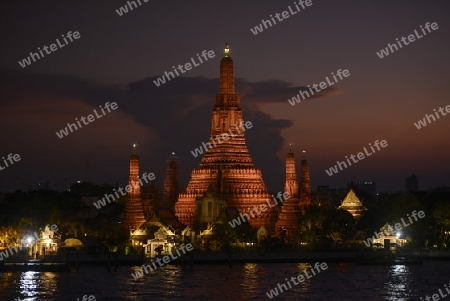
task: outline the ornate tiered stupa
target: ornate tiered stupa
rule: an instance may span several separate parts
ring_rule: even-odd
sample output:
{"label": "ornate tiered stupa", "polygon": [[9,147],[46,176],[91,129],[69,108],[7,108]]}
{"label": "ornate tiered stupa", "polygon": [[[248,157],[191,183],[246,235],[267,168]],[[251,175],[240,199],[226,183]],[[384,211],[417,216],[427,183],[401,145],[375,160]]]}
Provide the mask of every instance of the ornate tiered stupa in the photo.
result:
{"label": "ornate tiered stupa", "polygon": [[293,242],[295,235],[295,231],[297,228],[298,223],[298,219],[301,214],[299,203],[299,190],[296,171],[295,158],[291,147],[286,158],[286,175],[284,189],[284,193],[289,193],[290,197],[284,200],[280,214],[278,220],[276,224],[276,233],[278,237],[283,239],[289,242]]}
{"label": "ornate tiered stupa", "polygon": [[130,159],[130,167],[129,184],[128,184],[131,189],[128,194],[128,199],[127,199],[123,216],[123,224],[127,227],[131,229],[136,229],[146,222],[143,211],[143,207],[141,197],[141,190],[139,170],[139,157],[136,151],[137,144],[133,144],[133,152]]}
{"label": "ornate tiered stupa", "polygon": [[[199,168],[193,169],[190,180],[184,192],[180,193],[175,208],[176,215],[183,224],[192,228],[194,224],[197,213],[196,198],[203,198],[211,182],[211,188],[219,198],[224,200],[227,206],[236,208],[240,213],[247,213],[255,207],[273,201],[263,180],[260,169],[255,168],[247,148],[245,139],[242,112],[239,95],[235,93],[233,61],[229,55],[229,47],[227,43],[220,65],[220,85],[219,92],[215,97],[212,116],[209,141],[207,150],[201,161]],[[273,207],[249,219],[251,226],[258,229],[262,226],[272,232],[274,228],[277,207]],[[228,140],[223,139],[216,143],[218,136],[222,137],[228,135]]]}

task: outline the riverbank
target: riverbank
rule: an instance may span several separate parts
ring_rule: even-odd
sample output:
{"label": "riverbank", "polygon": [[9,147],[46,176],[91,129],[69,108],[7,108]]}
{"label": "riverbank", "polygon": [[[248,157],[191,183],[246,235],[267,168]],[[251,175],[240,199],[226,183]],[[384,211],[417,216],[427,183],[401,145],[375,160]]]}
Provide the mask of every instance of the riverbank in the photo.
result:
{"label": "riverbank", "polygon": [[[292,251],[265,253],[254,251],[212,252],[202,252],[196,251],[188,253],[171,261],[171,264],[222,264],[245,263],[289,263],[312,262],[320,261],[327,262],[356,262],[364,255],[358,251],[333,251],[311,252],[290,250]],[[0,262],[0,270],[25,270],[23,269],[38,270],[46,269],[55,270],[67,270],[67,258],[63,256],[48,256],[41,260],[30,260],[25,256],[10,256],[7,260]],[[91,266],[102,265],[111,267],[118,266],[126,266],[141,265],[149,262],[155,258],[145,258],[140,255],[115,256],[111,255],[87,255],[81,254],[76,258],[71,256],[69,266],[75,266],[77,261],[80,266],[85,265]],[[450,260],[450,251],[440,250],[414,250],[416,251],[403,252],[396,255],[414,258],[436,260]],[[168,255],[163,253],[160,257]]]}

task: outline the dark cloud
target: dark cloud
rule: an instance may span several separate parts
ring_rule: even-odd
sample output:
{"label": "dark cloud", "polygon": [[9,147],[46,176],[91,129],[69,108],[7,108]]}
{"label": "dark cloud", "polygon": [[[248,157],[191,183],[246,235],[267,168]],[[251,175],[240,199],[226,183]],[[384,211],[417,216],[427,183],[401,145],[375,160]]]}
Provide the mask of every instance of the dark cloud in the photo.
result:
{"label": "dark cloud", "polygon": [[[52,179],[66,169],[80,177],[84,175],[96,182],[126,181],[128,171],[125,168],[129,152],[128,145],[137,140],[140,144],[140,154],[143,169],[157,172],[162,183],[165,161],[170,152],[175,151],[181,160],[181,173],[182,181],[185,185],[190,176],[190,170],[199,164],[200,158],[194,158],[190,152],[209,138],[210,119],[215,95],[218,90],[219,80],[202,77],[185,78],[181,77],[174,79],[159,87],[152,82],[157,78],[148,78],[125,85],[104,85],[66,75],[38,74],[16,71],[1,70],[2,92],[0,107],[11,112],[16,112],[14,124],[16,130],[24,134],[19,137],[11,138],[3,147],[7,153],[9,149],[16,149],[18,153],[31,154],[26,148],[31,142],[36,153],[51,154],[53,162],[58,162],[57,167],[46,166],[51,161],[35,162],[16,167],[31,176],[38,174],[45,179]],[[253,128],[248,130],[246,136],[250,152],[258,168],[262,168],[264,177],[269,187],[273,190],[282,186],[284,163],[277,156],[284,142],[281,131],[292,126],[292,122],[285,119],[275,119],[261,110],[262,105],[284,101],[299,88],[282,81],[249,82],[244,79],[236,79],[237,91],[243,91],[242,104],[245,120],[252,122]],[[119,109],[116,115],[94,122],[60,140],[54,133],[76,118],[90,114],[92,110],[108,101],[118,103]],[[80,167],[80,162],[90,157],[89,163],[91,171],[87,173],[85,166]],[[28,112],[18,113],[23,105],[29,108]],[[15,183],[25,181],[19,177],[15,179]],[[109,169],[101,171],[107,164]],[[31,168],[40,170],[37,174]],[[12,186],[11,180],[5,182]],[[72,161],[68,158],[80,158]],[[117,166],[110,162],[119,162]],[[28,138],[33,132],[37,134]]]}
{"label": "dark cloud", "polygon": [[[241,97],[244,99],[246,104],[254,104],[260,107],[268,104],[283,103],[287,102],[287,100],[297,95],[301,89],[301,91],[308,91],[310,94],[308,87],[302,86],[292,86],[292,84],[288,82],[277,80],[272,80],[257,82],[248,82],[243,79],[238,79],[237,83]],[[329,87],[311,96],[303,101],[308,101],[315,100],[329,96],[340,94],[342,93],[342,91],[333,87]]]}

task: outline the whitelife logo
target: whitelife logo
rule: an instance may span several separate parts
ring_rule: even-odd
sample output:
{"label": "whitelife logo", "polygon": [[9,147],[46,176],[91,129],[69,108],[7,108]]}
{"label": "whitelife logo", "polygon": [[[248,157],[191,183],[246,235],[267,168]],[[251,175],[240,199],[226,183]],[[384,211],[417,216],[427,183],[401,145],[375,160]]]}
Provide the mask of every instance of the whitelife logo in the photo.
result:
{"label": "whitelife logo", "polygon": [[[170,71],[169,72],[165,71],[164,75],[156,80],[153,81],[156,86],[158,87],[161,85],[166,83],[166,77],[168,82],[172,79],[170,77],[171,75],[173,80],[175,77],[174,73]],[[183,65],[179,64],[177,68],[174,66],[172,66],[173,70],[176,74],[176,76],[179,76],[177,69],[182,73],[186,73],[188,71],[192,69],[192,67],[191,63],[188,62],[184,64],[185,71],[184,69],[183,71]],[[201,56],[206,60],[204,61],[208,61],[208,57],[210,58],[214,58],[215,54],[213,50],[209,50],[206,54],[206,50],[204,50]],[[197,57],[200,62],[199,64],[196,64],[194,58],[191,58],[192,63],[195,67],[196,67],[203,63],[203,61],[198,53],[197,52]]]}
{"label": "whitelife logo", "polygon": [[[342,162],[338,161],[337,160],[337,165],[328,169],[329,170],[325,170],[328,175],[331,176],[338,173],[338,166],[341,171],[343,170],[342,166],[344,166],[344,168],[347,168],[347,164],[343,161]],[[376,140],[374,144],[374,145],[378,150],[379,152],[380,148],[380,144],[384,149],[388,145],[386,140],[381,140],[383,141]],[[350,157],[352,159],[353,163],[356,163],[365,158],[365,156],[363,152],[359,152],[356,156],[359,160],[355,160],[355,155],[351,154]],[[369,143],[370,148],[372,149],[373,153],[368,152],[365,146],[363,149],[367,156],[369,156],[376,152],[373,146]],[[350,160],[346,155],[345,157],[350,167],[352,165]]]}
{"label": "whitelife logo", "polygon": [[[19,247],[13,246],[11,247],[9,247],[5,250],[1,252],[0,253],[0,261],[2,261],[15,253],[18,253],[18,251],[22,250],[22,246],[17,246]],[[53,225],[46,225],[45,229],[46,228],[47,228],[51,231],[56,232],[58,231],[58,228],[56,224],[51,224]],[[32,241],[39,240],[40,238],[39,234],[35,232],[33,234],[34,238],[28,238]],[[38,228],[42,231],[42,227]],[[8,253],[9,250],[9,255]]]}
{"label": "whitelife logo", "polygon": [[[69,135],[69,129],[71,134],[74,130],[76,130],[82,127],[80,120],[82,121],[84,125],[88,125],[91,122],[95,121],[97,116],[97,119],[101,118],[106,115],[104,108],[101,105],[99,106],[103,114],[104,115],[99,115],[96,110],[95,108],[94,110],[94,114],[91,114],[86,117],[82,116],[79,121],[77,117],[75,119],[79,127],[74,123],[67,123],[67,127],[66,127],[58,132],[56,132],[56,135],[61,139],[64,137]],[[113,102],[110,104],[108,101],[105,105],[105,109],[110,113],[112,108],[112,110],[116,110],[118,107],[117,103]],[[86,121],[87,118],[87,123]]]}
{"label": "whitelife logo", "polygon": [[[6,167],[7,167],[14,164],[14,162],[17,162],[21,160],[20,155],[18,154],[14,154],[14,156],[11,152],[7,157],[8,158],[6,160],[3,156],[2,158],[5,165],[3,168],[0,162],[0,171],[6,169]],[[7,161],[7,160],[11,163],[9,165]]]}
{"label": "whitelife logo", "polygon": [[[11,246],[13,247],[9,247],[3,251],[0,251],[0,262],[4,260],[15,253],[18,253],[19,250],[22,250],[22,248],[21,246],[17,247],[15,246]],[[9,254],[8,252],[9,250]]]}
{"label": "whitelife logo", "polygon": [[[294,285],[297,285],[303,282],[307,279],[311,279],[312,277],[316,275],[316,273],[314,269],[316,270],[318,275],[321,271],[328,269],[328,265],[324,262],[319,264],[319,262],[315,262],[314,268],[308,264],[310,269],[311,274],[308,274],[307,270],[305,269],[303,270],[304,276],[301,274],[297,276],[298,277],[292,276],[289,281],[287,278],[285,278],[287,285],[278,283],[276,287],[268,292],[266,292],[266,295],[270,298],[268,299],[272,299],[282,293],[288,289],[287,284],[291,290],[292,286],[290,282],[291,280]],[[278,289],[279,289],[280,293],[278,293]]]}
{"label": "whitelife logo", "polygon": [[66,36],[62,35],[65,44],[61,44],[58,38],[56,40],[59,47],[59,48],[55,45],[57,44],[52,44],[48,47],[44,44],[42,51],[38,46],[38,50],[41,55],[40,57],[38,53],[36,53],[30,52],[30,55],[26,58],[21,61],[23,62],[18,62],[21,67],[24,68],[32,63],[31,60],[32,59],[34,63],[36,61],[35,56],[38,60],[39,59],[44,56],[43,49],[47,55],[48,54],[49,54],[69,44],[69,43],[66,39],[66,37],[71,41],[69,42],[73,42],[73,39],[78,39],[81,37],[79,32],[77,31],[73,32],[69,31]]}
{"label": "whitelife logo", "polygon": [[[418,216],[420,219],[425,217],[425,212],[423,211],[416,212],[416,210],[414,210],[411,214],[411,216],[407,214],[408,219],[411,224],[406,223],[404,219],[402,217],[401,220],[402,224],[398,223],[394,223],[394,228],[388,224],[389,230],[388,232],[389,232],[393,235],[395,235],[396,231],[400,231],[404,228],[402,227],[407,227],[413,223],[413,221],[411,218],[412,215],[415,221],[418,221]],[[373,243],[376,238],[378,238],[377,239],[381,237],[381,231],[380,233],[374,232],[375,235],[370,238],[369,238],[363,243],[368,247],[370,247]],[[385,235],[389,233],[385,233],[384,233]]]}
{"label": "whitelife logo", "polygon": [[[395,43],[393,44],[388,43],[386,48],[381,50],[380,52],[376,52],[376,53],[380,58],[381,59],[389,55],[389,54],[399,50],[399,49]],[[416,40],[416,36],[418,40],[419,39],[423,37],[416,31],[418,30],[414,30],[415,35],[413,34],[408,35],[408,39],[409,43],[407,42],[405,37],[402,36],[401,40],[405,46],[408,45]],[[425,27],[429,33],[431,32],[430,28],[434,30],[438,30],[438,23],[434,22],[430,24],[430,22],[425,23]],[[397,43],[400,48],[402,48],[402,45],[398,38],[396,38]],[[421,24],[420,27],[421,28],[424,35],[428,35],[427,34]]]}
{"label": "whitelife logo", "polygon": [[[331,73],[335,81],[335,82],[330,81],[327,75],[326,79],[327,80],[319,83],[321,84],[318,85],[314,83],[311,89],[310,85],[308,85],[309,90],[311,94],[308,93],[308,91],[304,91],[300,90],[298,94],[290,99],[288,99],[288,101],[293,107],[296,103],[300,103],[301,101],[314,95],[314,93],[313,89],[318,93],[330,86],[334,85],[339,80],[335,77],[338,76],[343,81],[343,77],[347,77],[351,75],[348,69],[344,69],[342,72],[340,68],[339,70],[336,71],[336,76],[333,72]],[[301,95],[302,99],[299,99]],[[320,88],[317,87],[319,86]]]}
{"label": "whitelife logo", "polygon": [[[291,8],[292,7],[288,5],[289,11],[284,11],[280,14],[281,13],[276,13],[275,16],[279,22],[280,22],[296,14],[301,11],[300,7],[298,5],[302,6],[302,10],[303,10],[312,5],[312,0],[308,0],[304,1],[303,0],[299,0],[298,3],[294,2],[295,8],[296,6],[296,11]],[[267,24],[271,27],[277,24],[273,16],[271,14],[270,16],[272,23],[270,20],[266,20],[262,19],[260,25],[255,26],[255,27],[250,29],[251,32],[255,35],[259,34],[257,33],[262,33],[264,29],[262,28],[268,29]],[[281,19],[280,17],[281,14]],[[273,25],[272,24],[273,21]]]}
{"label": "whitelife logo", "polygon": [[[81,301],[96,301],[96,299],[94,295],[89,295],[91,296],[85,295],[84,295]],[[78,301],[81,299],[77,298]]]}
{"label": "whitelife logo", "polygon": [[[443,293],[441,289],[441,288],[438,289],[439,295],[434,293],[431,297],[427,295],[424,299],[421,296],[420,299],[421,301],[425,300],[426,301],[438,301],[447,296],[449,296],[448,295]],[[446,290],[448,294],[450,294],[450,291],[448,286],[446,285],[448,284],[444,284],[445,290]],[[450,283],[449,284],[450,286]]]}
{"label": "whitelife logo", "polygon": [[[141,269],[137,270],[136,272],[131,274],[134,280],[138,280],[139,278],[144,276],[144,270],[146,274],[148,274],[158,268],[153,260],[151,261],[152,265],[142,265]],[[179,256],[174,256],[171,251],[170,254],[170,258],[169,256],[157,257],[156,260],[160,267],[164,266],[164,264],[168,264],[171,260],[175,260],[177,258],[181,256],[181,255],[178,249],[176,251],[178,255]],[[183,253],[185,255],[187,250],[188,252],[193,250],[193,246],[191,243],[185,244],[187,245],[182,244],[180,245],[180,249]],[[162,259],[163,263],[160,263]]]}
{"label": "whitelife logo", "polygon": [[[208,142],[207,143],[203,142],[202,145],[197,148],[193,151],[191,151],[192,155],[196,157],[203,154],[203,150],[204,148],[205,153],[207,152],[208,148],[211,149],[213,148],[212,144]],[[223,136],[218,135],[214,138],[211,137],[210,140],[214,145],[214,147],[229,140],[230,139],[229,134],[225,133],[221,135]],[[234,125],[235,129],[238,134],[241,134],[239,127],[241,127],[243,131],[244,133],[246,129],[250,129],[253,127],[252,122],[248,121],[244,123],[244,121],[241,121],[240,126]],[[235,135],[231,128],[228,129],[232,139],[238,135]],[[217,145],[216,143],[217,140]],[[202,148],[203,145],[203,149]]]}
{"label": "whitelife logo", "polygon": [[[241,219],[243,223],[247,221],[251,218],[250,217],[247,213],[240,213],[238,217],[228,222],[232,228],[234,228],[238,225],[241,225]],[[276,200],[274,196],[272,194],[272,197],[275,202],[276,203],[271,206],[270,200],[267,200],[267,205],[271,208],[277,206],[277,204],[281,204],[285,200],[289,198],[290,198],[290,194],[286,192],[283,194],[282,192],[278,192],[277,197],[280,201],[280,203]],[[265,203],[258,206],[254,205],[253,210],[251,208],[248,212],[251,216],[253,218],[255,217],[254,212],[257,216],[258,215],[264,212],[268,209]],[[246,216],[247,220],[245,218]]]}
{"label": "whitelife logo", "polygon": [[[116,11],[119,16],[121,16],[126,13],[128,13],[128,8],[129,7],[131,12],[133,9],[132,3],[134,6],[134,8],[136,8],[138,7],[136,3],[136,1],[127,1],[127,4],[122,7],[121,7],[118,9]],[[138,0],[137,1],[139,4],[140,7],[142,5],[141,0]],[[142,1],[146,3],[150,0],[142,0]]]}
{"label": "whitelife logo", "polygon": [[[106,206],[106,202],[110,203],[114,201],[115,199],[113,194],[105,194],[104,197],[96,202],[94,202],[94,206],[99,210],[102,206]],[[131,184],[132,185],[128,185],[125,187],[126,194],[124,191],[123,187],[119,187],[118,190],[122,196],[126,196],[127,192],[128,194],[134,187],[135,189],[139,187],[137,183],[135,183],[132,179]],[[142,176],[142,179],[139,179],[139,182],[142,187],[143,183],[142,180],[143,179],[147,184],[149,179],[151,181],[155,179],[155,177],[154,173],[144,173]],[[117,189],[113,189],[114,193],[115,194],[117,198],[121,198],[116,190]]]}
{"label": "whitelife logo", "polygon": [[[414,123],[417,129],[421,129],[423,127],[427,126],[427,120],[429,125],[431,122],[430,118],[432,118],[432,121],[436,121],[436,118],[432,115],[425,114],[425,118],[422,120],[420,120],[416,123]],[[448,112],[449,114],[450,112],[450,105],[446,105],[445,109],[447,113],[444,112],[444,108],[440,107],[438,111],[443,115],[441,116],[446,116]],[[437,119],[440,119],[439,115],[436,111],[436,109],[433,109]]]}

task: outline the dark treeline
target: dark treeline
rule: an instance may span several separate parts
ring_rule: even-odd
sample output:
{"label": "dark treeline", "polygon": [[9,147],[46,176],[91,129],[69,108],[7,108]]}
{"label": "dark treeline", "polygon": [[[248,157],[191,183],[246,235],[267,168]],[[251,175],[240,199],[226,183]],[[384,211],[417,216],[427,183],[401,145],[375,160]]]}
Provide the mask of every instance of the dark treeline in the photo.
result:
{"label": "dark treeline", "polygon": [[[387,223],[393,226],[403,218],[406,222],[413,211],[424,211],[426,216],[401,229],[401,237],[406,239],[412,247],[450,248],[450,189],[437,189],[433,190],[411,193],[385,193],[375,197],[365,194],[357,193],[367,210],[359,220],[355,220],[347,211],[329,207],[325,208],[313,205],[306,209],[306,214],[299,220],[294,246],[313,250],[326,249],[339,249],[353,247],[355,242],[366,240]],[[82,202],[83,197],[103,197],[105,193],[111,193],[114,187],[106,184],[100,186],[89,183],[77,183],[72,185],[68,191],[60,192],[49,190],[38,190],[27,192],[19,191],[0,195],[0,246],[8,246],[24,236],[33,233],[48,224],[56,224],[58,228],[60,239],[94,237],[108,247],[124,246],[129,243],[129,232],[120,222],[120,217],[123,211],[126,197],[122,197],[117,201],[98,209]],[[233,229],[228,223],[234,217],[223,214],[220,222],[214,225],[214,239],[225,248],[236,242],[257,242],[256,230],[251,228],[247,222]],[[283,238],[270,238],[264,243],[273,246],[283,246]],[[151,234],[157,230],[152,228]]]}
{"label": "dark treeline", "polygon": [[[393,228],[396,223],[402,224],[402,219],[409,225],[401,229],[401,238],[407,239],[409,246],[418,247],[443,248],[448,249],[450,244],[450,189],[436,189],[434,190],[412,193],[384,193],[375,197],[365,194],[358,194],[364,205],[368,209],[360,219],[356,220],[346,211],[333,208],[322,208],[318,206],[310,206],[303,218],[299,220],[298,237],[300,242],[306,242],[310,248],[324,248],[337,247],[361,240],[371,237],[388,222]],[[411,217],[413,211],[421,211],[425,211],[425,217],[416,220]],[[408,222],[410,216],[414,223]]]}
{"label": "dark treeline", "polygon": [[94,237],[107,246],[115,246],[128,243],[128,231],[120,223],[120,215],[123,210],[125,198],[122,198],[99,210],[82,202],[83,197],[101,197],[106,193],[111,193],[114,187],[106,184],[100,186],[85,182],[73,184],[67,191],[61,192],[41,189],[27,192],[19,191],[4,194],[0,196],[0,246],[7,246],[14,245],[20,239],[35,232],[39,233],[41,227],[43,230],[46,224],[55,224],[58,228],[58,235],[62,241],[68,238]]}

